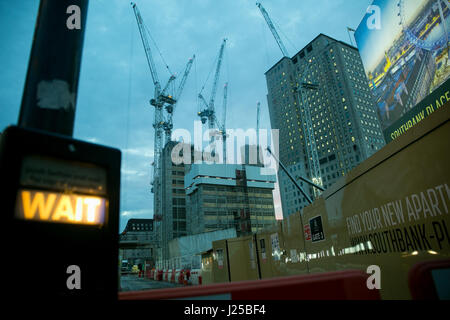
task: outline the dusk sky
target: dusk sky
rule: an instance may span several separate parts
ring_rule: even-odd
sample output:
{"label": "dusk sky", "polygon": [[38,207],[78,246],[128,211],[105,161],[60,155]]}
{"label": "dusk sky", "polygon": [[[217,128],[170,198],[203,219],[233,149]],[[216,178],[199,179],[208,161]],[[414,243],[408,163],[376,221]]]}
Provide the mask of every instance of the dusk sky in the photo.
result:
{"label": "dusk sky", "polygon": [[[154,89],[134,14],[129,0],[91,0],[89,5],[76,114],[74,138],[119,148],[122,152],[121,212],[120,231],[124,228],[129,218],[153,218],[153,196],[150,192],[154,137],[153,123],[154,111],[148,102],[153,97]],[[171,70],[178,74],[182,73],[189,58],[195,53],[196,58],[174,117],[174,128],[182,128],[192,131],[197,120],[198,103],[197,96],[211,71],[223,38],[228,38],[216,99],[216,110],[220,120],[224,82],[229,82],[227,121],[229,129],[241,129],[256,128],[256,104],[261,101],[261,129],[271,129],[266,97],[267,91],[264,73],[281,59],[282,55],[254,0],[136,0],[144,20]],[[292,56],[321,33],[349,43],[347,27],[357,28],[372,0],[263,0],[262,3],[275,23],[287,49]],[[0,0],[0,31],[2,42],[0,54],[0,132],[8,125],[17,123],[39,2],[35,0],[22,0],[14,1]],[[156,49],[152,46],[154,58],[162,85],[166,83],[169,75]],[[213,76],[211,74],[204,90],[208,101]]]}

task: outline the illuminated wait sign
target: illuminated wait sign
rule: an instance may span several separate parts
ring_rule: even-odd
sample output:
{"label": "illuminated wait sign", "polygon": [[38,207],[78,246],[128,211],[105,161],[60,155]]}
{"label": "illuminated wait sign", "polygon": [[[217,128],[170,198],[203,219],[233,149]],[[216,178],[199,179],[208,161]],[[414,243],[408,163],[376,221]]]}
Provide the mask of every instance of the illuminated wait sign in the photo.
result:
{"label": "illuminated wait sign", "polygon": [[19,190],[16,205],[15,214],[17,218],[28,220],[34,220],[48,222],[53,222],[79,224],[83,224],[102,225],[105,220],[105,210],[106,200],[100,197],[69,194],[31,190]]}

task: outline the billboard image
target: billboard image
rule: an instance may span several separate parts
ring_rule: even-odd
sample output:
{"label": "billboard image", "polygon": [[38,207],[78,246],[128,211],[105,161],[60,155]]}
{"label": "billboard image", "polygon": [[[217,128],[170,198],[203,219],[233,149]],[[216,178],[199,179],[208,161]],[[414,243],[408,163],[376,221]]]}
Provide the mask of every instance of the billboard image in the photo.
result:
{"label": "billboard image", "polygon": [[[394,139],[410,127],[449,100],[450,96],[442,100],[440,96],[445,96],[449,83],[450,70],[449,53],[450,5],[449,0],[375,0],[368,9],[367,13],[356,31],[355,36],[364,66],[369,85],[374,95],[382,126],[387,142]],[[439,94],[436,101],[429,98],[426,102],[437,103],[426,109],[426,105],[420,103],[431,94]]]}

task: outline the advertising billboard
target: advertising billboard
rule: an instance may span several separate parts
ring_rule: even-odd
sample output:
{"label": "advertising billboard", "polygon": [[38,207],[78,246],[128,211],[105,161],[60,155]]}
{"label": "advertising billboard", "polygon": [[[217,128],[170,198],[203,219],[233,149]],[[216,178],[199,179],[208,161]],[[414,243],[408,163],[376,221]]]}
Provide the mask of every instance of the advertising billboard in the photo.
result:
{"label": "advertising billboard", "polygon": [[449,52],[450,4],[448,0],[375,0],[367,10],[366,14],[355,33],[355,37],[365,69],[369,85],[374,95],[386,141],[390,142],[450,100],[449,83],[450,71]]}

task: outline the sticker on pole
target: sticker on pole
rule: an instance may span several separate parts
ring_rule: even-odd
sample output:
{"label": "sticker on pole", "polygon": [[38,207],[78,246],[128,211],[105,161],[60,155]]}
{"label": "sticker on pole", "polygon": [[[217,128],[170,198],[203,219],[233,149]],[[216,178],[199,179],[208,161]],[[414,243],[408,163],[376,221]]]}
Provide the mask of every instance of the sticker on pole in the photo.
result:
{"label": "sticker on pole", "polygon": [[280,260],[281,252],[280,248],[279,243],[278,233],[275,233],[271,235],[272,253],[273,260],[275,261],[279,261]]}
{"label": "sticker on pole", "polygon": [[309,220],[310,229],[311,234],[312,242],[316,242],[325,240],[324,232],[323,230],[322,219],[320,215]]}
{"label": "sticker on pole", "polygon": [[223,249],[217,249],[216,252],[216,256],[218,264],[218,268],[221,269],[223,268],[224,260]]}
{"label": "sticker on pole", "polygon": [[308,224],[304,226],[304,228],[305,240],[310,241],[311,239],[311,232],[310,225]]}

